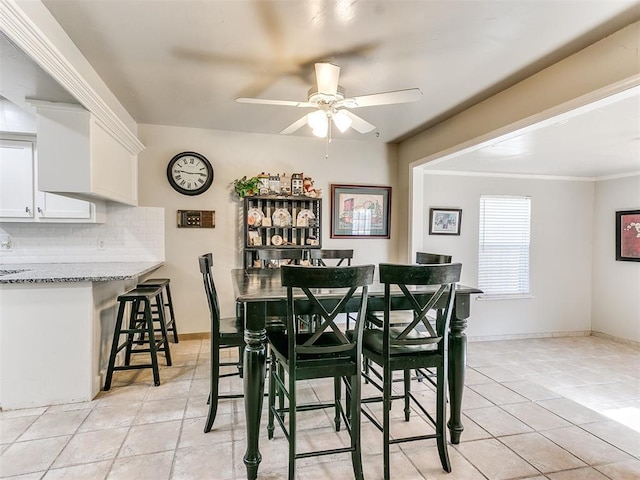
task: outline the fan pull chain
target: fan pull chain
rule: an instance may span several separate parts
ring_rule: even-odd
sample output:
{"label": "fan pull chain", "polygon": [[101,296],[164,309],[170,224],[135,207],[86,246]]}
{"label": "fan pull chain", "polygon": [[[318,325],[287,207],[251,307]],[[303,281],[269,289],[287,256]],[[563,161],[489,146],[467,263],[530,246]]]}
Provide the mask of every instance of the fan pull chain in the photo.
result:
{"label": "fan pull chain", "polygon": [[325,159],[328,160],[329,156],[329,143],[331,142],[332,124],[331,120],[332,119],[328,118],[328,130],[325,143],[325,149],[326,147],[325,154]]}

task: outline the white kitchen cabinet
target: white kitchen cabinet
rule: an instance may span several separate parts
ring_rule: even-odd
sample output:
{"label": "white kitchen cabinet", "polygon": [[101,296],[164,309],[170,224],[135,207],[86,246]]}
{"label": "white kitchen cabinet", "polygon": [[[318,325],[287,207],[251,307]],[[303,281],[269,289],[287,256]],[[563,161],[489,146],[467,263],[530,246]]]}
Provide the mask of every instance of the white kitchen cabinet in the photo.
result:
{"label": "white kitchen cabinet", "polygon": [[4,140],[0,140],[0,217],[4,217],[16,219],[28,219],[33,218],[34,206],[33,186],[34,172],[33,148],[31,142],[20,142]]}
{"label": "white kitchen cabinet", "polygon": [[38,123],[37,129],[38,147],[38,183],[41,190],[93,201],[95,199],[108,200],[137,207],[137,148],[121,138],[80,105],[37,101],[28,102],[36,108]]}
{"label": "white kitchen cabinet", "polygon": [[34,144],[30,141],[8,140],[0,140],[0,222],[30,222],[87,223],[102,222],[106,221],[105,205],[101,202],[93,203],[46,192],[39,191],[37,185],[37,164],[34,152]]}

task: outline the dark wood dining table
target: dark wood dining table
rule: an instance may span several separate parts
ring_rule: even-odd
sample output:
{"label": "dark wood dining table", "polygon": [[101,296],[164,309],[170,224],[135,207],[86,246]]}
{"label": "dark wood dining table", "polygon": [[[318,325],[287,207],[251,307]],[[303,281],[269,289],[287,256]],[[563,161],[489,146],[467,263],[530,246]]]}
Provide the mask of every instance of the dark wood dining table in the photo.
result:
{"label": "dark wood dining table", "polygon": [[[247,435],[247,449],[243,458],[247,471],[247,479],[256,480],[261,457],[259,446],[260,423],[263,404],[266,367],[266,318],[276,316],[283,317],[286,313],[286,289],[281,285],[279,269],[233,269],[232,276],[238,316],[244,321],[246,347],[244,351],[244,400]],[[461,409],[465,375],[467,346],[465,331],[470,313],[470,298],[472,294],[483,293],[480,289],[457,284],[456,297],[450,328],[449,345],[449,385],[450,417],[448,423],[451,443],[458,444],[463,428],[461,420]],[[382,311],[384,307],[384,288],[382,284],[373,284],[369,289],[368,311]],[[338,291],[327,289],[315,292],[319,299],[329,302],[337,300]],[[424,294],[433,293],[426,289]]]}

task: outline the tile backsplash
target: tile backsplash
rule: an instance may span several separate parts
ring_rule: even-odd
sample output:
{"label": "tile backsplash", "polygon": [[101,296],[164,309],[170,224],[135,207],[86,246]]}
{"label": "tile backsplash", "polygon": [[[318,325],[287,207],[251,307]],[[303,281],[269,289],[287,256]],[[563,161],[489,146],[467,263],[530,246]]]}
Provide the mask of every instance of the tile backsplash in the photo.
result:
{"label": "tile backsplash", "polygon": [[165,252],[164,209],[156,207],[132,207],[117,205],[107,205],[107,221],[103,224],[21,223],[0,223],[0,239],[10,238],[10,251],[0,247],[0,263],[43,263],[133,261],[165,261]]}

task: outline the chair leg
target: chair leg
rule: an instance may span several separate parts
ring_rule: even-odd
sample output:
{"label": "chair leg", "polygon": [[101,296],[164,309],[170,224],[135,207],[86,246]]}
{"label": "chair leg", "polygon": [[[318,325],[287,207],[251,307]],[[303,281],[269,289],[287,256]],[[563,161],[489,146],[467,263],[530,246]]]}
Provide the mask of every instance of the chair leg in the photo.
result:
{"label": "chair leg", "polygon": [[364,376],[364,380],[365,384],[369,383],[368,378],[367,378],[369,374],[369,359],[363,355],[362,360],[362,372]]}
{"label": "chair leg", "polygon": [[290,372],[288,381],[289,387],[289,461],[288,480],[295,480],[296,448],[297,428],[296,403],[297,405],[295,368],[292,368]]}
{"label": "chair leg", "polygon": [[352,461],[355,476],[356,480],[363,480],[364,478],[362,461],[360,435],[361,437],[361,419],[360,415],[361,401],[361,389],[359,376],[355,375],[350,378],[350,387],[351,391],[349,404],[351,433]]}
{"label": "chair leg", "polygon": [[170,318],[173,335],[174,343],[179,343],[179,341],[173,306],[170,287],[167,283],[166,287],[167,301],[167,305],[169,309]]}
{"label": "chair leg", "polygon": [[335,415],[334,420],[335,428],[336,432],[339,432],[341,427],[341,404],[340,406],[341,398],[341,384],[342,380],[341,377],[334,377],[334,393]]}
{"label": "chair leg", "polygon": [[[274,411],[275,405],[276,383],[275,379],[276,373],[276,363],[275,358],[273,354],[271,354],[270,362],[269,375],[268,405],[268,422],[267,427],[268,439],[272,440],[274,432],[274,418],[275,416]],[[278,392],[280,393],[280,389],[278,388]]]}
{"label": "chair leg", "polygon": [[[164,349],[166,364],[168,366],[172,366],[172,363],[168,338],[164,313],[164,307],[161,293],[154,298],[157,304],[158,312],[158,318],[160,326],[161,338],[160,344],[164,345]],[[151,319],[152,330],[149,333],[151,341],[152,338],[155,344],[155,335],[153,332],[153,319]]]}
{"label": "chair leg", "polygon": [[[142,303],[137,299],[133,301],[130,307],[128,329],[133,330],[137,328],[138,318],[138,312]],[[127,343],[125,349],[125,356],[124,365],[126,366],[130,365],[131,355],[132,351],[132,347],[134,343],[134,334],[131,330],[127,335]],[[144,333],[140,333],[140,343],[144,342]],[[146,321],[143,317],[142,321]],[[144,309],[142,313],[144,315]]]}
{"label": "chair leg", "polygon": [[208,414],[204,430],[204,433],[208,433],[212,428],[217,412],[219,389],[219,380],[220,358],[219,343],[216,337],[212,334],[211,341],[211,361],[210,384],[210,390]]}
{"label": "chair leg", "polygon": [[383,470],[384,480],[390,480],[390,446],[389,442],[390,434],[390,421],[391,399],[391,388],[393,372],[388,369],[384,369],[383,376]]}
{"label": "chair leg", "polygon": [[405,421],[410,421],[410,395],[409,397],[411,382],[411,370],[407,369],[408,370],[404,370],[404,409]]}
{"label": "chair leg", "polygon": [[351,409],[351,404],[353,392],[352,387],[352,380],[348,377],[344,377],[343,379],[346,385],[345,390],[345,402],[346,408],[347,420],[351,425],[351,418],[352,414]]}
{"label": "chair leg", "polygon": [[111,385],[119,341],[121,328],[122,323],[124,314],[125,306],[125,302],[120,302],[114,331],[114,336],[112,342],[112,346],[105,381],[104,390],[107,391],[109,390]]}
{"label": "chair leg", "polygon": [[[277,391],[278,393],[278,398],[279,404],[278,408],[282,411],[284,410],[284,393],[280,387]],[[284,367],[274,360],[274,362],[277,366],[278,377],[280,378],[283,383],[284,381],[285,376],[284,373]],[[284,414],[279,414],[282,419],[284,418]]]}
{"label": "chair leg", "polygon": [[244,365],[243,362],[245,346],[240,346],[242,347],[238,347],[238,351],[239,359],[237,369],[238,367],[239,377],[243,379],[243,369]]}
{"label": "chair leg", "polygon": [[439,371],[437,377],[437,396],[436,419],[436,423],[437,445],[440,458],[443,469],[447,472],[451,472],[451,466],[448,454],[447,445],[446,411],[447,393],[447,362],[445,361],[444,365],[438,368]]}
{"label": "chair leg", "polygon": [[[149,337],[149,347],[154,380],[154,385],[159,387],[160,383],[159,369],[158,367],[156,345],[155,338],[153,321],[150,303],[148,300],[143,300],[144,303],[145,319],[147,323],[147,330]],[[169,361],[168,365],[170,365],[170,356]]]}

